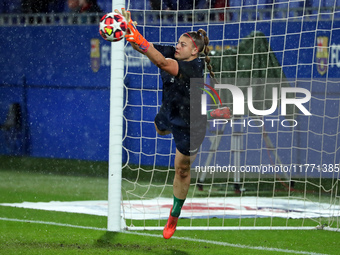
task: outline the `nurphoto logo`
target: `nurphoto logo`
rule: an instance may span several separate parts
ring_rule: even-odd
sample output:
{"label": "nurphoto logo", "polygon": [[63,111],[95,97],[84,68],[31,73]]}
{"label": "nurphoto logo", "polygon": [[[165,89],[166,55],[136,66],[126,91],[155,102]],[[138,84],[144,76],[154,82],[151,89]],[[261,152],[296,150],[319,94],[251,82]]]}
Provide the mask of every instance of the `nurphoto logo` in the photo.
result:
{"label": "nurphoto logo", "polygon": [[[287,105],[291,105],[296,107],[306,116],[310,116],[311,114],[303,104],[309,102],[311,98],[311,93],[306,88],[282,87],[280,90],[281,99],[280,110],[280,116],[287,116]],[[270,123],[273,128],[278,122],[284,127],[293,127],[298,124],[296,120],[292,119],[286,119],[282,120],[276,119],[251,119],[246,122],[245,120],[240,121],[223,119],[213,119],[213,125],[214,127],[219,124],[223,124],[230,123],[231,127],[234,124],[252,127],[262,127],[266,122]],[[232,94],[232,104],[233,116],[238,115],[240,116],[245,115],[245,97],[243,91],[237,86],[229,84],[215,84],[215,89],[226,89]],[[278,88],[272,87],[271,93],[272,97],[271,99],[272,103],[270,109],[261,110],[254,108],[253,87],[247,87],[247,103],[249,112],[258,116],[269,116],[277,110],[278,106]],[[201,97],[202,101],[201,108],[201,115],[207,115],[207,94],[202,94]],[[290,93],[299,93],[304,96],[297,98],[291,98],[287,96]],[[218,95],[216,90],[212,89],[213,92]],[[219,95],[217,99],[221,100]],[[208,94],[212,97],[211,93]]]}

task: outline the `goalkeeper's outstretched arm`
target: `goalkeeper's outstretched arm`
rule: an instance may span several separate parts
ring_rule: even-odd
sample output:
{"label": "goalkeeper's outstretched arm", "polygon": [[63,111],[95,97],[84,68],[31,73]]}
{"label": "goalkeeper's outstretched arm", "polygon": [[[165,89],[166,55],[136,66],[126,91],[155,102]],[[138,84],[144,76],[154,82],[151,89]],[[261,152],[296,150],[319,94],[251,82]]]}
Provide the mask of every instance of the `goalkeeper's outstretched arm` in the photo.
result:
{"label": "goalkeeper's outstretched arm", "polygon": [[[130,12],[122,8],[122,14],[128,22],[128,32],[125,36],[127,40],[131,43],[132,47],[139,52],[147,56],[151,61],[154,64],[159,68],[165,71],[174,76],[178,75],[179,68],[178,63],[176,60],[164,57],[160,52],[153,47],[152,43],[149,43],[139,32],[136,27],[136,22],[131,21],[131,16]],[[119,10],[115,10],[116,13],[119,13]]]}
{"label": "goalkeeper's outstretched arm", "polygon": [[[139,44],[133,43],[135,42],[130,42],[130,43],[134,50],[138,51],[139,52],[144,55],[145,55],[145,52],[140,49],[138,45]],[[153,45],[154,44],[150,43],[150,47],[153,47]]]}
{"label": "goalkeeper's outstretched arm", "polygon": [[165,71],[174,76],[177,76],[179,71],[179,66],[177,61],[173,59],[169,58],[165,58],[158,50],[153,47],[149,47],[149,49],[145,54],[157,67]]}
{"label": "goalkeeper's outstretched arm", "polygon": [[165,58],[159,51],[154,48],[152,43],[149,43],[149,47],[148,47],[147,51],[142,50],[139,45],[135,42],[130,40],[127,41],[130,41],[131,45],[134,49],[142,54],[146,55],[151,61],[154,64],[159,68],[165,71],[174,76],[177,76],[179,68],[176,60],[168,58]]}

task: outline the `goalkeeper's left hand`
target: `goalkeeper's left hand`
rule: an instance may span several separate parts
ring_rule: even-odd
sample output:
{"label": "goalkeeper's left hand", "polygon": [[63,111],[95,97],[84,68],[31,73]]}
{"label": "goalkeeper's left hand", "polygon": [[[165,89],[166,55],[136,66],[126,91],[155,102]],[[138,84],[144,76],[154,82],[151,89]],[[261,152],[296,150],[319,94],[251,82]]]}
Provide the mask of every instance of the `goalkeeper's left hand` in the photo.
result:
{"label": "goalkeeper's left hand", "polygon": [[[130,11],[126,11],[123,7],[122,10],[122,14],[120,15],[123,15],[128,23],[128,33],[126,33],[125,37],[127,41],[128,41],[131,43],[136,43],[143,52],[145,53],[147,52],[149,47],[150,47],[150,43],[140,34],[136,27],[137,23],[137,22],[132,21]],[[116,9],[115,12],[119,14],[121,13]]]}

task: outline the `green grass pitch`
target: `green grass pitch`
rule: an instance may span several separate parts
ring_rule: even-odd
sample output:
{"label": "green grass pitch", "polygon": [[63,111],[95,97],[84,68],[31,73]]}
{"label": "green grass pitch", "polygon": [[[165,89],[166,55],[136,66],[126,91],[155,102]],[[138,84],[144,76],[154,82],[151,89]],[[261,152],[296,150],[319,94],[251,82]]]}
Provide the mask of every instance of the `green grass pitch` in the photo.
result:
{"label": "green grass pitch", "polygon": [[[114,233],[106,231],[107,217],[17,208],[0,206],[0,254],[181,254],[305,254],[339,254],[340,244],[339,245],[340,233],[319,230],[299,231],[286,230],[246,231],[242,230],[232,231],[177,231],[172,239],[163,240],[161,231],[147,231]],[[107,180],[105,172],[108,164],[101,162],[93,162],[0,157],[0,203],[10,203],[27,201],[34,202],[87,200],[107,200]],[[238,220],[230,220],[229,224],[238,226]],[[180,219],[179,224],[186,225],[186,219]],[[296,221],[296,225],[301,225],[301,222]],[[286,220],[282,219],[283,226]]]}

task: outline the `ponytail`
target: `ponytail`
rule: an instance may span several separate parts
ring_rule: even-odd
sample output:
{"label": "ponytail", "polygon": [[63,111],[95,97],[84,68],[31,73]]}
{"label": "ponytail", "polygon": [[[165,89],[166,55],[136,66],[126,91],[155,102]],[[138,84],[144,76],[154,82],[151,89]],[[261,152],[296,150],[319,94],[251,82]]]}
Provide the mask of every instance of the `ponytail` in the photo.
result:
{"label": "ponytail", "polygon": [[213,71],[212,72],[212,67],[210,63],[210,57],[208,56],[210,51],[209,46],[208,48],[209,43],[209,39],[205,30],[203,29],[199,29],[197,32],[197,34],[201,35],[202,41],[203,39],[203,45],[204,43],[203,49],[199,52],[203,51],[203,52],[205,55],[205,61],[207,65],[207,69],[208,69],[210,74],[212,78],[215,78],[215,75]]}

